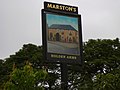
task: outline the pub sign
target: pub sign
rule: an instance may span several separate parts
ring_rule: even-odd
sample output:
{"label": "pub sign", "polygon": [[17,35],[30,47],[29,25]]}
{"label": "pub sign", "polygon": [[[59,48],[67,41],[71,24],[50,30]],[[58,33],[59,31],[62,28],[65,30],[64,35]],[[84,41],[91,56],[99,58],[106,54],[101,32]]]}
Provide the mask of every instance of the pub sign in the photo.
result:
{"label": "pub sign", "polygon": [[82,61],[82,38],[81,21],[81,15],[78,15],[78,8],[74,6],[65,5],[48,2],[44,2],[44,9],[42,9],[42,28],[43,42],[44,56],[46,61],[48,62],[69,63],[81,63]]}

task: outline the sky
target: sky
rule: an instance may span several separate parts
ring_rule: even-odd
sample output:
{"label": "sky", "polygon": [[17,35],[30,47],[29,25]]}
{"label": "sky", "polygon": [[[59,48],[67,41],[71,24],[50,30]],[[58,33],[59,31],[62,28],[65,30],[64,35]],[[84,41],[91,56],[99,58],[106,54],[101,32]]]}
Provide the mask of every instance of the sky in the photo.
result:
{"label": "sky", "polygon": [[79,11],[78,13],[81,14],[82,20],[82,32],[83,42],[87,41],[90,39],[111,39],[120,38],[120,0],[68,0],[70,1],[66,0],[0,0],[0,59],[4,59],[8,57],[16,52],[25,44],[31,43],[37,45],[42,45],[42,36],[41,17],[41,9],[44,7],[43,2],[46,1],[57,3],[70,5],[78,7]]}
{"label": "sky", "polygon": [[59,24],[70,25],[76,29],[77,31],[78,29],[78,18],[66,16],[60,15],[51,14],[47,14],[47,23],[49,27],[53,24]]}

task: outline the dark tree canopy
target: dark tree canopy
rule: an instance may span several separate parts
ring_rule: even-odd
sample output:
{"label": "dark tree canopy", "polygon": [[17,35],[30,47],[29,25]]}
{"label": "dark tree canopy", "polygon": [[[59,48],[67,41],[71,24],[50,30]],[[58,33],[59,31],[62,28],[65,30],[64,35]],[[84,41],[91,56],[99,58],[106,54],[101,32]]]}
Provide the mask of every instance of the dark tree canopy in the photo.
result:
{"label": "dark tree canopy", "polygon": [[[120,75],[117,73],[120,72],[120,42],[118,38],[117,38],[113,40],[107,39],[102,39],[104,40],[99,39],[95,40],[92,39],[87,42],[84,43],[84,47],[83,54],[84,64],[81,66],[72,66],[75,68],[71,70],[72,75],[70,78],[70,80],[72,76],[73,79],[72,81],[73,87],[82,90],[86,90],[91,89],[89,90],[94,90],[95,87],[95,90],[119,90],[120,87],[118,83],[120,82],[119,78],[118,78]],[[113,85],[113,81],[114,81],[118,84],[115,85]],[[115,78],[116,79],[112,81],[111,76]],[[110,89],[112,87],[116,88],[114,89]],[[106,78],[108,79],[103,79]],[[108,86],[109,84],[110,86]],[[108,81],[105,81],[106,80]],[[117,80],[119,81],[116,81]],[[107,83],[104,83],[105,82]],[[103,84],[100,84],[101,83]],[[103,87],[104,86],[106,87]],[[100,88],[102,89],[99,89]],[[109,87],[109,89],[108,88]]]}
{"label": "dark tree canopy", "polygon": [[[91,39],[86,42],[84,42],[83,49],[83,57],[84,63],[81,65],[68,65],[68,89],[71,90],[75,89],[78,90],[119,90],[120,88],[120,40],[117,38],[113,40],[109,39],[99,39],[95,40]],[[48,72],[48,76],[44,82],[50,87],[47,87],[51,90],[60,90],[60,81],[60,66],[59,64],[45,63],[43,57],[43,51],[42,46],[38,46],[31,44],[25,44],[20,50],[13,55],[9,55],[11,56],[3,61],[4,60],[0,60],[0,83],[0,87],[6,82],[9,80],[9,74],[12,72],[14,63],[16,65],[14,66],[20,69],[23,69],[24,64],[25,66],[26,61],[29,61],[34,69],[38,70],[43,68],[47,70]]]}

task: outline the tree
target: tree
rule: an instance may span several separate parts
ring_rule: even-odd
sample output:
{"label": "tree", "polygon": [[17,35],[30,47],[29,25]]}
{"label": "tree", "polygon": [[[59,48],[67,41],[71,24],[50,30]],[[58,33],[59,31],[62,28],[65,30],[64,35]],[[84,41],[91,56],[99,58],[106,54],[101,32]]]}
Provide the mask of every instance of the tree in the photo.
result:
{"label": "tree", "polygon": [[[118,75],[120,70],[120,42],[118,38],[117,38],[113,40],[107,39],[102,39],[104,40],[99,39],[95,40],[91,39],[83,44],[83,55],[84,63],[81,65],[68,65],[68,84],[69,82],[68,89],[71,90],[75,89],[82,90],[89,90],[87,89],[94,90],[99,90],[98,88],[104,89],[106,90],[106,89],[114,87],[115,89],[119,89],[120,85],[119,84],[120,80]],[[58,83],[58,81],[60,82],[60,65],[56,64],[44,63],[43,55],[43,51],[41,46],[37,46],[32,44],[25,44],[19,51],[14,54],[16,55],[11,55],[10,58],[7,58],[4,63],[4,67],[6,67],[5,71],[6,71],[5,77],[5,81],[9,81],[8,76],[12,70],[12,66],[15,62],[17,68],[20,69],[24,66],[26,61],[28,61],[31,63],[32,63],[33,68],[34,68],[37,70],[42,69],[40,68],[45,67],[48,73],[48,77],[44,82],[48,84],[50,90],[59,90],[60,88],[60,83]],[[112,77],[114,82],[116,82],[115,85],[113,84],[111,80],[112,80],[111,77]],[[105,81],[106,83],[106,84],[104,83]],[[106,78],[108,79],[103,79]],[[105,86],[104,88],[102,87]],[[38,82],[39,84],[39,81]],[[118,88],[115,88],[116,87]]]}
{"label": "tree", "polygon": [[94,90],[119,90],[120,88],[120,71],[118,71],[119,73],[114,74],[110,73],[104,74],[98,74],[95,79],[94,82],[93,87],[94,85]]}
{"label": "tree", "polygon": [[[3,77],[3,60],[0,59],[0,77]],[[0,88],[2,88],[2,83],[4,82],[3,78],[0,78]]]}
{"label": "tree", "polygon": [[[9,72],[12,72],[12,68],[13,64],[15,64],[17,68],[21,69],[25,64],[27,60],[28,61],[33,65],[31,66],[37,70],[42,69],[44,67],[46,68],[48,72],[48,77],[50,77],[45,80],[45,81],[49,86],[48,88],[54,87],[59,84],[55,84],[58,77],[58,73],[56,73],[56,69],[57,70],[60,68],[55,64],[49,64],[44,62],[43,55],[43,51],[42,46],[38,46],[31,44],[24,44],[22,48],[17,52],[13,55],[10,55],[10,57],[5,59],[5,64],[4,62],[6,69],[7,67],[6,71],[7,73],[3,76],[7,76],[11,73]],[[4,81],[8,81],[10,79],[8,78]],[[52,69],[52,73],[51,71]]]}
{"label": "tree", "polygon": [[[74,86],[71,88],[76,88],[82,90],[86,90],[91,89],[89,90],[94,90],[94,89],[94,88],[93,88],[96,82],[98,83],[98,80],[102,79],[104,77],[107,77],[108,81],[112,79],[109,78],[110,75],[114,77],[116,78],[114,79],[118,78],[116,77],[118,73],[119,72],[115,72],[120,70],[120,42],[118,38],[114,39],[116,40],[105,39],[101,40],[102,39],[92,40],[92,39],[87,42],[84,43],[83,53],[84,63],[82,66],[72,66],[71,72],[72,73],[68,75],[73,75],[69,78],[71,79],[71,77],[73,78],[72,82],[74,83],[70,84]],[[116,87],[111,83],[110,84],[111,80],[110,82],[106,82],[109,83],[112,87]],[[99,75],[103,77],[101,78],[98,78]],[[119,85],[118,82],[119,84],[119,79],[116,80],[118,80],[117,85]],[[99,89],[95,89],[96,90],[100,90]],[[104,82],[103,79],[102,81]],[[104,85],[106,84],[101,84]],[[119,87],[120,87],[120,86],[116,86]],[[101,87],[103,87],[102,85]],[[99,87],[99,84],[98,85]]]}
{"label": "tree", "polygon": [[5,88],[3,89],[8,90],[44,90],[43,86],[42,85],[43,82],[41,81],[45,80],[46,76],[47,76],[47,72],[46,71],[41,69],[42,70],[37,71],[33,69],[31,65],[25,65],[23,69],[17,69],[16,67],[10,75],[10,80],[5,84]]}

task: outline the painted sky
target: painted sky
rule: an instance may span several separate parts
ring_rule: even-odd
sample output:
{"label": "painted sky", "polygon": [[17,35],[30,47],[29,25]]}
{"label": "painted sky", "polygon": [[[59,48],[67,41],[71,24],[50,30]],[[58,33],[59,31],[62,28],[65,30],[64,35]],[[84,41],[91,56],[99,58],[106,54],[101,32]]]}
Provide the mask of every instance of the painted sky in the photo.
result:
{"label": "painted sky", "polygon": [[51,26],[53,24],[60,24],[69,25],[73,26],[77,31],[78,29],[78,18],[66,16],[60,15],[50,14],[45,15],[47,16],[47,22],[48,26]]}
{"label": "painted sky", "polygon": [[[41,17],[41,9],[42,9],[44,5],[43,4],[44,0],[5,0],[0,0],[0,59],[3,59],[8,57],[16,52],[25,44],[31,43],[37,45],[42,45],[42,36]],[[99,39],[97,38],[104,39],[111,39],[120,38],[120,0],[45,0],[46,1],[57,3],[70,5],[77,6],[79,9],[78,13],[81,14],[82,18],[82,27],[83,41],[87,41],[89,39]]]}

